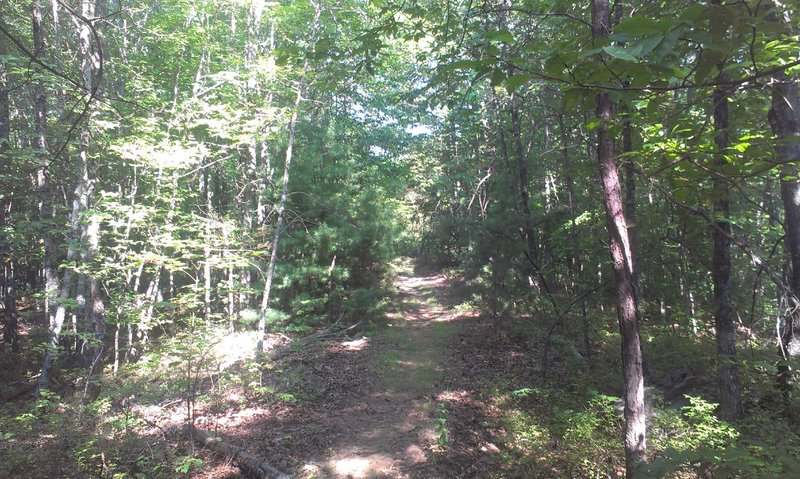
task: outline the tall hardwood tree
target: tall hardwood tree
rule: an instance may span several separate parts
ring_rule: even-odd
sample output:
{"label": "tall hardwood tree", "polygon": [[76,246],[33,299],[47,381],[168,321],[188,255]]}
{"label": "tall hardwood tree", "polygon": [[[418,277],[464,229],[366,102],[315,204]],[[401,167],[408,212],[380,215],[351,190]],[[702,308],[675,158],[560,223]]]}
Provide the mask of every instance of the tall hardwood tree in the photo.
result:
{"label": "tall hardwood tree", "polygon": [[[39,218],[43,243],[43,265],[45,302],[45,311],[51,325],[54,319],[52,315],[52,302],[58,295],[60,288],[60,282],[58,272],[58,255],[57,246],[53,231],[53,206],[51,172],[49,171],[50,155],[48,150],[47,131],[48,96],[44,83],[40,78],[34,85],[34,118],[36,155],[37,159],[36,179],[39,201]],[[35,0],[32,5],[32,21],[33,53],[35,60],[46,61],[45,32],[45,26],[43,22],[43,5],[41,0]],[[54,2],[54,13],[59,8]],[[54,24],[54,30],[58,30],[58,26]]]}
{"label": "tall hardwood tree", "polygon": [[[714,286],[714,312],[718,358],[717,375],[720,397],[721,415],[728,419],[740,419],[744,414],[741,398],[741,389],[736,354],[736,341],[735,314],[732,304],[731,281],[731,233],[730,190],[727,179],[722,172],[718,170],[712,181],[714,196],[713,206],[715,217],[712,227],[713,249],[712,274]],[[720,85],[715,87],[712,97],[713,118],[714,122],[716,151],[714,158],[715,167],[722,170],[727,163],[726,156],[730,147],[729,102],[731,87],[726,85],[728,78],[723,72],[724,62],[719,63],[717,81]],[[721,0],[713,0],[712,4],[719,6]]]}
{"label": "tall hardwood tree", "polygon": [[[780,184],[780,192],[784,210],[783,227],[785,235],[784,245],[789,264],[788,273],[788,284],[790,291],[787,304],[789,310],[783,316],[779,331],[779,352],[783,360],[800,357],[800,340],[796,336],[796,330],[800,325],[800,172],[797,167],[800,162],[800,97],[797,77],[790,75],[783,71],[778,71],[771,77],[771,107],[768,113],[768,118],[771,130],[776,139],[775,150],[775,160],[780,166],[781,175]],[[787,404],[791,395],[791,370],[782,360],[778,369],[778,382]],[[767,15],[770,22],[777,22],[782,15],[777,6],[771,4]]]}
{"label": "tall hardwood tree", "polygon": [[[0,196],[0,294],[3,300],[4,311],[3,326],[3,339],[12,345],[12,351],[19,352],[17,312],[16,301],[16,285],[13,253],[11,247],[11,241],[6,232],[8,228],[6,217],[12,203],[7,191]],[[0,64],[0,177],[10,177],[10,171],[3,171],[10,168],[11,162],[7,156],[10,146],[10,107],[5,63],[3,59]],[[0,55],[5,54],[4,39],[0,39]]]}
{"label": "tall hardwood tree", "polygon": [[[79,317],[82,324],[80,332],[86,333],[86,326],[94,318],[96,323],[91,325],[89,335],[102,334],[102,308],[97,287],[91,284],[96,280],[87,273],[80,270],[76,276],[74,270],[78,262],[87,264],[91,262],[92,245],[98,244],[99,229],[90,218],[83,218],[91,203],[94,185],[90,177],[89,164],[89,150],[91,138],[90,125],[91,110],[99,89],[103,66],[102,50],[97,32],[91,22],[95,14],[96,4],[92,1],[83,1],[80,12],[64,5],[72,17],[79,43],[79,70],[81,77],[80,85],[85,95],[85,106],[78,120],[80,124],[79,148],[75,160],[75,179],[70,216],[70,240],[67,245],[66,262],[57,304],[50,323],[50,336],[37,387],[37,392],[47,388],[51,369],[67,313],[67,302],[74,287]],[[82,340],[79,353],[88,364],[95,364],[95,355],[89,341]],[[92,306],[87,306],[87,300]]]}
{"label": "tall hardwood tree", "polygon": [[[600,121],[597,131],[597,151],[609,239],[609,245],[616,283],[617,295],[617,312],[622,343],[622,353],[625,394],[624,400],[626,476],[632,479],[639,466],[646,458],[646,418],[644,406],[644,379],[637,306],[633,286],[633,267],[618,168],[614,154],[614,141],[610,131],[614,117],[613,100],[607,91],[600,91],[596,96],[596,116]],[[592,38],[600,43],[610,36],[611,10],[607,0],[592,0]]]}

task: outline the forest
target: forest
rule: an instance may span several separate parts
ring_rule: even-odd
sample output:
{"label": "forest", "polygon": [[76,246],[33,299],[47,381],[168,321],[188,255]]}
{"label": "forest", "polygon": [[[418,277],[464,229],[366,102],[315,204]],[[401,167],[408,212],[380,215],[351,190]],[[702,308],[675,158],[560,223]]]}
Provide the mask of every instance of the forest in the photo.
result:
{"label": "forest", "polygon": [[510,479],[565,478],[799,478],[800,462],[800,4],[785,0],[277,0],[0,0],[0,478]]}

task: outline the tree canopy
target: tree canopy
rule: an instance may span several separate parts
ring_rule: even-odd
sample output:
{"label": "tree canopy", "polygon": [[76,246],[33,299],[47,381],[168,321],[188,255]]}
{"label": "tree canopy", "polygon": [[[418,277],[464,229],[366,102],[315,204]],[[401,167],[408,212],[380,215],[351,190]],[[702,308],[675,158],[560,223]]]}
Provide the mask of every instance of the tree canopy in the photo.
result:
{"label": "tree canopy", "polygon": [[[432,427],[425,457],[443,466],[475,461],[462,477],[796,477],[800,307],[800,13],[794,3],[769,0],[646,2],[543,0],[432,1],[428,0],[32,0],[0,2],[0,290],[4,344],[0,346],[0,448],[42,434],[55,435],[71,465],[36,474],[20,465],[37,459],[34,451],[0,466],[0,476],[160,477],[187,476],[208,465],[184,445],[163,456],[130,460],[114,440],[147,445],[159,423],[140,411],[175,399],[192,441],[217,445],[198,425],[227,407],[220,398],[235,390],[244,405],[267,401],[297,408],[299,384],[315,375],[284,358],[315,343],[408,336],[431,351],[461,351],[468,364],[476,360],[464,346],[497,350],[493,365],[506,364],[496,378],[477,378],[443,365],[427,389],[469,375],[462,389],[494,413],[477,425],[486,443],[460,442],[465,412],[445,387],[429,406]],[[393,314],[426,321],[446,311],[471,317],[461,328],[391,333]],[[266,453],[259,474],[247,469],[263,458],[238,455],[244,473],[283,478],[272,464],[299,477],[312,477],[302,464]],[[441,271],[452,291],[444,295],[427,282],[402,283],[408,259],[413,257],[419,274]],[[222,343],[241,353],[233,370],[214,354]],[[393,477],[441,477],[404,464]],[[77,423],[89,441],[65,440],[63,426]],[[504,346],[527,358],[525,364],[501,360]],[[363,352],[380,365],[398,351]],[[403,302],[422,293],[430,294],[428,306]],[[463,334],[491,326],[491,335]],[[347,477],[337,469],[322,477]],[[320,358],[314,371],[331,367]]]}

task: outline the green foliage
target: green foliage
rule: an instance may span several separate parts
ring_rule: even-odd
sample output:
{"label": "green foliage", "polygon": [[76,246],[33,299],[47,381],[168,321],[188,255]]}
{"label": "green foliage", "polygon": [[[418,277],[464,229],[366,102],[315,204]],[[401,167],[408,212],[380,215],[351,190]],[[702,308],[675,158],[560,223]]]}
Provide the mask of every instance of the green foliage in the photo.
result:
{"label": "green foliage", "polygon": [[448,421],[447,416],[448,411],[446,405],[440,402],[436,402],[436,416],[434,420],[434,434],[436,438],[436,443],[439,448],[444,449],[450,444],[450,432],[447,426]]}
{"label": "green foliage", "polygon": [[[146,427],[130,402],[151,406],[166,398],[225,409],[227,388],[241,388],[240,402],[256,397],[293,403],[302,397],[288,371],[284,390],[262,386],[260,365],[245,355],[221,357],[218,348],[230,330],[250,348],[272,247],[292,113],[298,116],[292,169],[274,284],[265,318],[270,332],[304,334],[339,318],[367,322],[380,317],[392,292],[385,281],[397,254],[414,254],[428,267],[450,267],[467,291],[458,312],[476,309],[491,314],[500,336],[516,336],[526,355],[551,354],[538,372],[554,379],[537,386],[504,385],[502,396],[510,437],[506,460],[534,475],[537,460],[568,477],[611,475],[620,462],[619,421],[610,395],[622,395],[613,284],[592,148],[601,125],[612,135],[624,180],[633,174],[628,228],[638,238],[634,245],[643,345],[652,380],[681,365],[698,377],[712,377],[718,363],[710,327],[714,310],[710,226],[720,180],[730,187],[732,242],[746,246],[733,251],[733,299],[748,349],[740,365],[751,416],[794,443],[797,435],[779,418],[797,411],[796,398],[783,399],[774,387],[773,319],[785,313],[774,281],[785,268],[779,184],[795,179],[772,161],[784,145],[772,137],[768,114],[776,72],[797,76],[797,6],[791,2],[666,3],[616,4],[608,40],[591,40],[589,3],[528,1],[497,9],[466,2],[396,1],[324,3],[318,30],[311,35],[314,2],[129,1],[120,15],[110,13],[94,24],[103,40],[104,70],[97,99],[76,86],[83,54],[70,15],[48,16],[42,63],[60,72],[56,76],[7,39],[31,48],[30,2],[5,2],[2,88],[8,94],[10,136],[0,169],[2,273],[18,290],[28,350],[41,354],[47,321],[40,317],[44,233],[57,243],[51,259],[76,280],[68,297],[50,298],[50,308],[64,306],[75,327],[63,329],[59,365],[81,364],[80,373],[63,368],[64,384],[82,384],[87,361],[74,352],[99,347],[103,327],[108,352],[114,338],[116,379],[99,371],[100,398],[75,406],[69,393],[44,392],[30,407],[4,412],[0,442],[61,428],[76,414],[90,415],[83,442],[66,446],[87,475],[163,477],[204,467],[194,455],[147,455]],[[693,395],[690,408],[660,413],[653,422],[654,471],[722,477],[795,474],[791,453],[750,423],[728,424],[715,419],[713,403]],[[710,97],[722,86],[730,96],[729,148],[718,153]],[[107,314],[92,325],[79,286],[95,282]],[[594,118],[595,97],[607,92],[615,104],[614,119]],[[91,193],[75,191],[77,158],[87,159]],[[444,408],[434,424],[440,448],[451,440]],[[45,93],[46,122],[37,128],[36,96]],[[88,229],[99,221],[98,251],[93,252]],[[36,185],[40,168],[52,194]],[[629,152],[619,149],[630,126]],[[430,369],[414,379],[427,383]],[[39,208],[51,202],[52,216]]]}
{"label": "green foliage", "polygon": [[178,462],[177,466],[174,471],[183,474],[188,474],[193,469],[200,468],[203,464],[203,460],[189,456],[180,456],[177,458]]}

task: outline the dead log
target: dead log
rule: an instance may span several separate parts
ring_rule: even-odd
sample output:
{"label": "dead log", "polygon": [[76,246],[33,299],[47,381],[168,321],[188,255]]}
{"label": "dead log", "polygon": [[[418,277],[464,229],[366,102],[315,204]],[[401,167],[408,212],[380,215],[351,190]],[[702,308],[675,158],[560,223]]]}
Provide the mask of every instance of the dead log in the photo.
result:
{"label": "dead log", "polygon": [[189,425],[188,430],[189,436],[195,441],[204,446],[216,452],[231,458],[231,459],[246,475],[255,479],[292,479],[292,476],[279,470],[266,462],[266,461],[247,452],[242,448],[228,443],[206,431],[197,428]]}
{"label": "dead log", "polygon": [[327,338],[331,336],[345,334],[359,326],[361,323],[360,321],[342,330],[337,329],[339,324],[345,315],[343,313],[338,320],[330,326],[324,329],[294,341],[286,345],[274,349],[266,354],[267,360],[276,361],[284,357],[293,349],[306,346],[314,342]]}
{"label": "dead log", "polygon": [[25,395],[30,393],[34,393],[37,385],[36,377],[29,380],[25,383],[14,390],[9,392],[5,394],[0,394],[0,401],[5,402],[9,402],[17,399]]}

